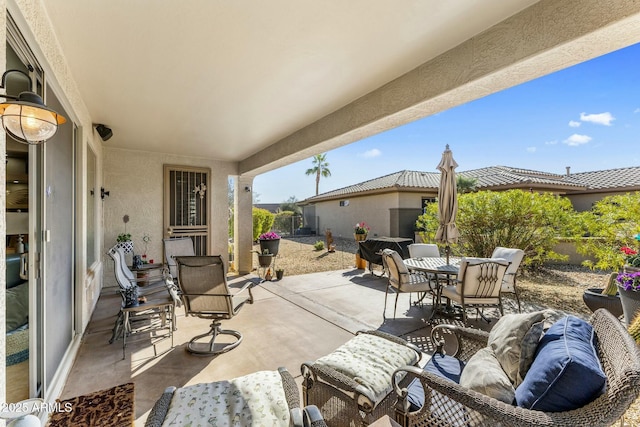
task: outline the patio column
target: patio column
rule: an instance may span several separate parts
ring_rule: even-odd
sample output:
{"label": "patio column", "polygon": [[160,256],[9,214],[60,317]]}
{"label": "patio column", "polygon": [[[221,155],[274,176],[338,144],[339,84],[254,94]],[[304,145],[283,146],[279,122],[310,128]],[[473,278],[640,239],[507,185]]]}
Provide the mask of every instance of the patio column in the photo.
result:
{"label": "patio column", "polygon": [[253,267],[253,257],[251,252],[253,244],[253,227],[252,212],[253,176],[240,176],[235,180],[234,197],[234,258],[236,261],[236,268],[240,274],[246,274],[251,272]]}

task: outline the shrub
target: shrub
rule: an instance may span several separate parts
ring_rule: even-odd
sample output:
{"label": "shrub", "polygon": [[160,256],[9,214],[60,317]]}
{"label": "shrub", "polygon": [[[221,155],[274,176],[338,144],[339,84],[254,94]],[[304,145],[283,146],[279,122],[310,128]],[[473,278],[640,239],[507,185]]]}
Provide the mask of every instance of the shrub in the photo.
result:
{"label": "shrub", "polygon": [[319,251],[324,249],[324,241],[319,240],[317,241],[316,241],[314,245],[314,249],[317,251]]}
{"label": "shrub", "polygon": [[257,240],[260,235],[267,232],[271,230],[275,217],[272,213],[265,209],[257,208],[254,207],[252,211],[253,227],[253,239]]}
{"label": "shrub", "polygon": [[[520,190],[511,190],[502,192],[483,191],[459,195],[458,203],[459,207],[456,222],[460,235],[458,245],[451,245],[455,253],[471,256],[489,257],[497,246],[519,248],[525,251],[525,265],[538,266],[548,259],[564,259],[552,250],[559,236],[575,236],[575,213],[568,199],[548,194],[533,193]],[[425,214],[419,217],[415,227],[424,230],[421,235],[426,242],[433,242],[439,223],[437,216],[437,203],[427,205]]]}
{"label": "shrub", "polygon": [[576,244],[578,253],[594,257],[596,261],[585,261],[585,265],[594,268],[609,270],[619,270],[625,262],[625,254],[620,248],[627,246],[637,250],[640,243],[636,239],[640,231],[640,192],[618,195],[608,196],[595,203],[591,211],[581,213],[580,217],[584,235],[590,237],[586,239],[577,239]]}

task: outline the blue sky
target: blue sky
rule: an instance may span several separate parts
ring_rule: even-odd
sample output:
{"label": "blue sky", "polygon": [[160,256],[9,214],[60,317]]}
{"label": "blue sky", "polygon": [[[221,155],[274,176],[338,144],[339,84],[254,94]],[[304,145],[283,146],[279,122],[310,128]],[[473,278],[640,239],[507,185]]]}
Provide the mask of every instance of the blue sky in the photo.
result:
{"label": "blue sky", "polygon": [[[640,165],[640,44],[638,44],[437,114],[328,152],[327,159],[332,176],[320,180],[320,193],[351,185],[401,170],[435,171],[445,145],[449,144],[460,171],[498,165],[511,166],[563,174],[570,165],[572,173]],[[312,166],[312,158],[255,177],[253,188],[260,203],[280,203],[294,195],[299,201],[315,195],[315,177],[305,175],[305,171]]]}

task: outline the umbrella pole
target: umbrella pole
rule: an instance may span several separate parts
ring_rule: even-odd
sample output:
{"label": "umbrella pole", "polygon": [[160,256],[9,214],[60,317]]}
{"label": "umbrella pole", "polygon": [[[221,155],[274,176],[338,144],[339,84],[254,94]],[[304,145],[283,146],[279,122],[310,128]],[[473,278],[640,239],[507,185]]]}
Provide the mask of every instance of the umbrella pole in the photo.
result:
{"label": "umbrella pole", "polygon": [[446,260],[446,264],[449,265],[450,250],[450,246],[448,245],[446,245],[445,248]]}

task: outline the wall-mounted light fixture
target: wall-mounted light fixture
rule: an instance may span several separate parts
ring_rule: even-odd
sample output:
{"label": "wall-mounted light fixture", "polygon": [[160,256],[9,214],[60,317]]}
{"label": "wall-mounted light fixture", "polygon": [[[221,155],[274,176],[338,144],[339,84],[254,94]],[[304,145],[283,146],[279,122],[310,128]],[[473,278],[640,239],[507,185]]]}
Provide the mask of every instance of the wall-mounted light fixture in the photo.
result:
{"label": "wall-mounted light fixture", "polygon": [[244,189],[245,192],[251,192],[251,187],[249,186],[245,186]]}
{"label": "wall-mounted light fixture", "polygon": [[102,140],[106,142],[109,138],[110,139],[113,135],[112,129],[103,124],[97,124],[96,123],[95,128]]}
{"label": "wall-mounted light fixture", "polygon": [[101,198],[102,200],[106,199],[104,198],[110,196],[110,191],[106,191],[102,186],[101,188],[101,192],[100,190]]}
{"label": "wall-mounted light fixture", "polygon": [[[0,96],[8,100],[0,104],[0,112],[3,127],[13,138],[22,143],[35,145],[43,143],[55,135],[59,125],[66,122],[66,118],[46,106],[40,96],[30,91],[25,91],[16,96],[4,94]],[[27,78],[31,89],[32,81],[28,74],[21,70],[13,69],[5,71],[2,76],[0,84],[0,89],[6,89],[6,77],[12,73],[17,73]]]}

